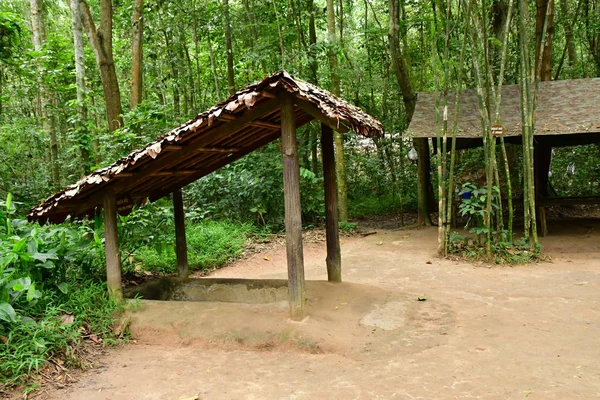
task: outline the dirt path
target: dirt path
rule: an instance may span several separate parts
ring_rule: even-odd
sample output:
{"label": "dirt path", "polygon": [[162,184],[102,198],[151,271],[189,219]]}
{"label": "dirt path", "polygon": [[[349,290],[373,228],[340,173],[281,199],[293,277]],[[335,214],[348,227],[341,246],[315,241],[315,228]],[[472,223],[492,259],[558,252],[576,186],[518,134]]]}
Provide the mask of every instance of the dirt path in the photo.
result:
{"label": "dirt path", "polygon": [[[544,240],[552,262],[528,266],[491,268],[435,258],[436,229],[406,230],[384,230],[364,238],[345,238],[342,242],[344,280],[348,282],[371,286],[409,303],[422,295],[427,295],[427,309],[420,309],[412,325],[408,323],[403,329],[389,331],[373,329],[340,319],[335,325],[347,323],[345,341],[349,348],[320,352],[275,347],[269,350],[244,350],[244,346],[219,346],[191,341],[166,341],[159,345],[147,341],[115,350],[102,360],[103,367],[87,373],[70,389],[49,393],[49,399],[178,399],[198,394],[200,399],[576,399],[600,398],[600,242],[586,226]],[[279,247],[215,272],[214,277],[286,278],[285,250]],[[312,280],[326,279],[324,244],[311,244],[305,247],[306,277]],[[261,318],[238,308],[232,320],[243,320],[250,327]],[[370,350],[368,342],[379,343],[374,335],[386,337],[384,351]],[[189,321],[198,312],[172,308],[169,315],[180,313]],[[304,325],[325,323],[329,312],[318,314]],[[349,293],[345,303],[360,300]],[[183,330],[169,323],[179,336]],[[293,323],[285,320],[280,323],[294,327]],[[216,316],[210,320],[218,327]],[[337,312],[328,305],[331,315]]]}

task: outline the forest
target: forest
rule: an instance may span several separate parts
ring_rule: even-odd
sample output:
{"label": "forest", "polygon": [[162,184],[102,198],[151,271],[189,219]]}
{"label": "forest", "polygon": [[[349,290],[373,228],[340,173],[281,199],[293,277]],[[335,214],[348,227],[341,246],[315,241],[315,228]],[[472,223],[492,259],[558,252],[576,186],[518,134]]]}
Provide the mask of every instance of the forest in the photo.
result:
{"label": "forest", "polygon": [[[533,176],[534,116],[539,82],[598,77],[600,73],[600,3],[596,0],[387,0],[3,0],[0,6],[0,326],[0,391],[28,382],[26,391],[35,388],[37,381],[26,381],[33,372],[58,359],[76,366],[84,339],[93,335],[108,344],[123,339],[123,333],[110,329],[115,313],[125,307],[106,296],[102,218],[41,226],[26,221],[29,209],[97,168],[104,167],[225,99],[245,86],[280,70],[323,88],[357,106],[384,123],[385,137],[369,139],[350,134],[335,136],[340,228],[351,232],[361,219],[391,214],[403,224],[439,225],[440,254],[455,253],[496,262],[522,262],[539,253]],[[214,270],[241,255],[248,241],[258,241],[283,230],[283,177],[280,145],[274,142],[184,188],[190,267],[196,270]],[[175,270],[173,213],[170,198],[164,198],[118,218],[124,274],[172,274]],[[554,190],[564,196],[597,195],[600,184],[599,145],[553,148],[550,181]],[[303,221],[305,228],[320,227],[324,218],[323,178],[320,162],[320,127],[312,122],[298,130]],[[477,88],[483,146],[465,150],[453,149],[458,121],[447,117],[448,109],[458,109],[461,90]],[[501,124],[502,85],[518,85],[521,91],[522,145],[507,143],[492,136],[492,125]],[[407,133],[419,92],[436,92],[435,139],[413,138]],[[455,196],[472,193],[458,205],[464,228],[459,235],[450,228]]]}

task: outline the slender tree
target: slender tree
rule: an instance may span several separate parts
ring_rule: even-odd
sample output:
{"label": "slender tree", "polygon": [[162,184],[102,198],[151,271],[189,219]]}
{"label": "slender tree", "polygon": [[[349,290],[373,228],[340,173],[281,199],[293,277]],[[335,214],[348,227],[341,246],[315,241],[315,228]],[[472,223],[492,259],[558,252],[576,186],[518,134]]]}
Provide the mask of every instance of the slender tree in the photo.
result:
{"label": "slender tree", "polygon": [[[58,139],[53,124],[53,120],[49,109],[51,105],[50,93],[44,81],[45,77],[45,73],[44,69],[40,63],[38,63],[38,79],[37,83],[39,88],[38,107],[38,114],[42,122],[43,131],[50,139],[50,155],[52,183],[55,189],[60,188],[60,173],[58,159]],[[42,52],[46,39],[46,35],[44,15],[42,5],[42,0],[30,0],[30,12],[32,31],[32,40],[34,49],[38,55]]]}
{"label": "slender tree", "polygon": [[[417,97],[412,85],[410,78],[410,71],[407,65],[405,57],[400,47],[400,41],[399,37],[400,29],[400,9],[398,0],[389,0],[388,4],[389,10],[389,45],[392,64],[392,68],[401,89],[407,122],[409,125],[414,113]],[[431,218],[429,212],[430,207],[428,190],[431,186],[430,177],[430,160],[428,139],[424,138],[415,138],[414,143],[418,153],[418,223],[422,225],[431,225]]]}
{"label": "slender tree", "polygon": [[144,24],[143,17],[143,10],[144,4],[143,0],[134,0],[132,22],[132,61],[131,84],[131,96],[130,105],[133,110],[142,101],[143,81],[142,65],[143,55],[143,28]]}
{"label": "slender tree", "polygon": [[[346,170],[344,152],[343,134],[338,132],[334,132],[336,167],[336,174],[338,189],[338,200],[339,220],[343,222],[348,221],[348,198],[347,191]],[[335,23],[335,9],[334,0],[327,0],[327,27],[329,47],[328,48],[328,55],[330,70],[331,87],[333,95],[340,96],[340,79],[338,69],[338,63],[337,56],[335,52],[337,44],[337,39]]]}
{"label": "slender tree", "polygon": [[79,0],[85,29],[90,43],[92,47],[100,74],[102,83],[109,131],[113,132],[123,126],[122,110],[119,85],[116,73],[113,55],[112,36],[113,27],[112,14],[113,9],[111,0],[100,0],[100,25],[96,27],[90,8],[86,0]]}
{"label": "slender tree", "polygon": [[91,132],[88,131],[87,126],[86,86],[85,77],[85,60],[83,34],[80,5],[78,0],[70,0],[69,4],[71,11],[75,61],[77,102],[78,118],[78,127],[80,131],[80,152],[82,169],[82,173],[86,174],[89,172],[91,165],[89,146],[90,146],[89,139]]}
{"label": "slender tree", "polygon": [[229,6],[229,0],[223,0],[222,7],[223,11],[224,23],[224,28],[226,51],[227,69],[228,87],[228,91],[231,96],[236,93],[235,86],[234,74],[233,59],[232,38],[231,31],[230,19]]}

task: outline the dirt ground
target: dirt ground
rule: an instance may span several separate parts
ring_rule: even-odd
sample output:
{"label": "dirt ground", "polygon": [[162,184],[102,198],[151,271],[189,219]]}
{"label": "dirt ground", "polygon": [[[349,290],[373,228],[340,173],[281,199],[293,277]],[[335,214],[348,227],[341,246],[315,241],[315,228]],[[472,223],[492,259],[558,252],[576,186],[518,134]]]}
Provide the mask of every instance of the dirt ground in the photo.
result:
{"label": "dirt ground", "polygon": [[[582,220],[568,223],[551,223],[550,236],[542,240],[551,261],[527,266],[507,267],[442,260],[436,257],[436,229],[378,229],[376,235],[342,238],[343,276],[346,283],[339,285],[313,281],[326,279],[324,243],[309,243],[305,250],[309,318],[299,323],[288,320],[286,303],[251,304],[172,302],[146,302],[132,316],[132,329],[138,343],[115,349],[101,360],[101,367],[83,374],[71,388],[44,393],[49,399],[456,399],[600,399],[600,223]],[[213,273],[211,277],[254,278],[286,278],[285,247],[277,246]],[[416,301],[426,295],[427,301]]]}

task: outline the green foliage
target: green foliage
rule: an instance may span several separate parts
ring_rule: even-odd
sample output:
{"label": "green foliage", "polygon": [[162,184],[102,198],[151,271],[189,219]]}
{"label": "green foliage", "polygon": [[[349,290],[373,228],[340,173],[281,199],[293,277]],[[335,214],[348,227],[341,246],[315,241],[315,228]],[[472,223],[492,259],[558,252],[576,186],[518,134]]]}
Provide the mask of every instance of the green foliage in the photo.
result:
{"label": "green foliage", "polygon": [[[113,312],[121,308],[109,300],[105,285],[82,279],[81,275],[94,276],[102,247],[96,235],[84,226],[61,226],[39,227],[14,217],[16,208],[9,193],[5,201],[0,201],[0,342],[0,388],[19,384],[30,374],[45,364],[49,357],[60,358],[68,364],[76,364],[77,360],[73,348],[83,340],[83,332],[94,333],[100,337],[111,338],[109,326],[113,321]],[[65,323],[64,315],[74,316],[72,322]]]}
{"label": "green foliage", "polygon": [[[471,232],[477,235],[483,235],[487,233],[487,229],[484,223],[484,219],[488,194],[486,187],[478,188],[472,183],[468,182],[463,185],[459,195],[461,198],[459,209],[460,215],[469,217],[468,218],[465,228],[471,228]],[[493,186],[492,215],[492,220],[497,219],[497,214],[500,210],[498,203],[498,197],[500,192],[497,186]]]}
{"label": "green foliage", "polygon": [[597,145],[588,145],[569,148],[559,148],[553,149],[553,156],[552,160],[550,182],[557,195],[562,196],[574,196],[597,195],[600,190],[600,164],[598,161],[600,158],[600,147]]}
{"label": "green foliage", "polygon": [[[528,242],[523,237],[513,243],[509,242],[505,239],[492,242],[492,249],[493,259],[489,260],[485,253],[485,248],[471,238],[465,237],[455,232],[450,233],[449,249],[449,253],[461,256],[470,260],[484,260],[498,264],[526,264],[543,260],[541,253],[542,248],[539,246],[532,251]],[[506,239],[506,232],[503,232],[502,237]]]}
{"label": "green foliage", "polygon": [[[188,252],[188,262],[191,270],[209,270],[220,267],[241,255],[249,238],[253,235],[259,233],[251,223],[237,223],[224,220],[217,221],[211,220],[188,224],[186,228]],[[137,265],[146,270],[158,273],[176,273],[176,257],[173,245],[161,246],[154,246],[149,244],[138,249],[130,259],[125,262],[124,267],[125,271],[133,271]]]}
{"label": "green foliage", "polygon": [[[399,213],[401,209],[400,197],[391,194],[379,197],[364,197],[356,199],[352,199],[349,203],[349,214],[351,219],[360,219],[375,215],[384,215],[392,213]],[[404,202],[404,207],[412,208],[415,204],[416,199],[412,198],[408,206]]]}
{"label": "green foliage", "polygon": [[339,227],[340,231],[348,233],[351,233],[356,231],[358,226],[358,223],[354,222],[350,222],[342,221],[339,223]]}
{"label": "green foliage", "polygon": [[106,343],[113,343],[119,339],[112,334],[111,326],[115,321],[115,314],[122,310],[123,306],[109,300],[106,285],[87,281],[80,281],[69,285],[69,296],[57,291],[47,290],[39,297],[37,307],[28,309],[26,314],[18,314],[14,321],[4,322],[0,326],[0,338],[4,344],[0,345],[0,389],[7,388],[23,383],[34,372],[44,366],[50,357],[64,361],[66,366],[78,366],[80,362],[76,349],[83,343],[85,335],[93,334]]}

